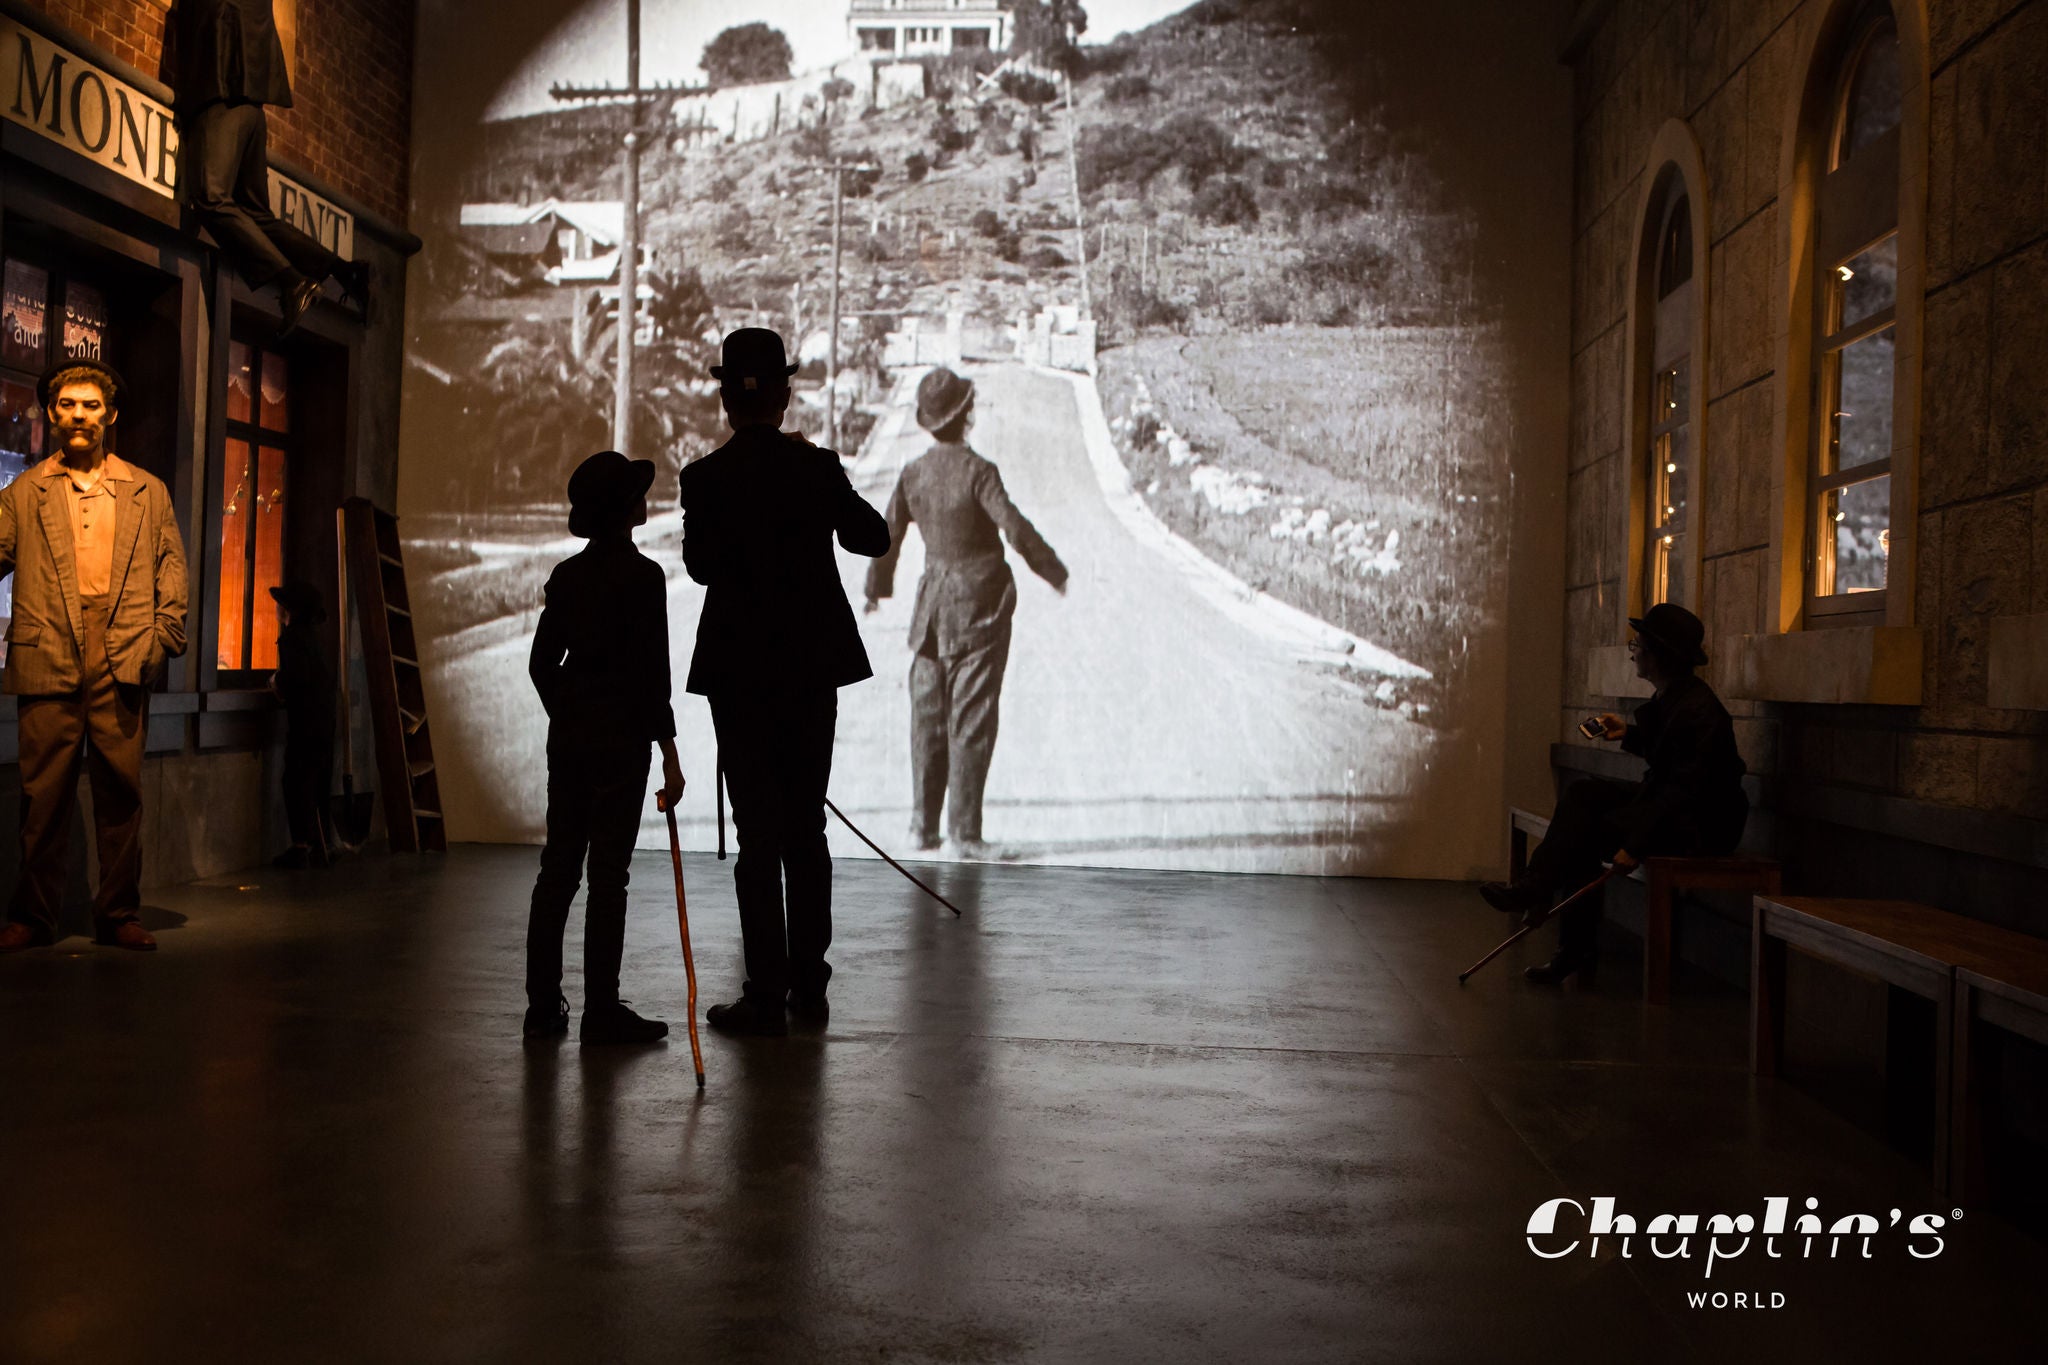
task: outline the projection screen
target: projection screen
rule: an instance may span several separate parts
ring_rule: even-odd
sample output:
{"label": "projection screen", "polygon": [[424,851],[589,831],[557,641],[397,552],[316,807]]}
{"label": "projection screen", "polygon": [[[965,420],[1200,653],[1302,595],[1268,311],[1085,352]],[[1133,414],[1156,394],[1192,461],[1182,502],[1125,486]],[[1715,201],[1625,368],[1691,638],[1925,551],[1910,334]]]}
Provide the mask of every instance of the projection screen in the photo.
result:
{"label": "projection screen", "polygon": [[[1567,187],[1531,184],[1511,137],[1445,114],[1479,71],[1456,14],[1295,0],[896,3],[892,0],[644,0],[636,100],[629,98],[626,0],[518,6],[433,0],[423,4],[414,226],[426,245],[410,276],[400,510],[453,838],[537,842],[544,831],[546,719],[524,673],[543,582],[573,552],[562,488],[577,460],[613,444],[622,241],[639,237],[629,452],[661,466],[641,547],[668,571],[674,676],[681,689],[703,593],[682,571],[675,472],[729,435],[707,370],[727,329],[773,326],[802,363],[789,423],[839,452],[854,486],[879,508],[931,438],[914,421],[917,381],[943,364],[977,385],[972,445],[1072,573],[1063,597],[1011,555],[1019,596],[986,798],[985,837],[1016,861],[1251,871],[1459,876],[1493,861],[1501,818],[1515,479],[1544,471],[1560,434],[1528,425],[1562,408],[1554,358],[1529,359],[1539,339],[1562,338],[1563,285],[1523,266],[1558,245]],[[889,597],[860,623],[876,677],[842,692],[831,793],[844,812],[893,850],[911,823],[908,618],[924,552],[912,529]],[[688,847],[711,847],[713,748],[707,707],[677,691]],[[624,192],[627,133],[636,141],[641,212],[628,224]],[[840,556],[856,611],[869,561]],[[866,854],[834,824],[834,853]],[[642,845],[666,842],[650,807]],[[1060,31],[1086,9],[1076,44]]]}

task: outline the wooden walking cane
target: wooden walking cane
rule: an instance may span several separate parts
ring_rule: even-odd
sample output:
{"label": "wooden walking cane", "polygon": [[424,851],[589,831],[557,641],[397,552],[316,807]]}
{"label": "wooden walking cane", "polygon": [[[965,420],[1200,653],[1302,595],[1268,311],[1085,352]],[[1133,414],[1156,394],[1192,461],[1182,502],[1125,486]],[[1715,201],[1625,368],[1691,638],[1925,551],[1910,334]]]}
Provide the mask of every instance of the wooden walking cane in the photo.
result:
{"label": "wooden walking cane", "polygon": [[698,1089],[705,1086],[705,1074],[697,1023],[697,989],[687,915],[687,909],[678,826],[673,808],[664,798],[658,795],[657,804],[666,816],[672,855],[678,910],[679,926],[686,972],[688,1004],[688,1030]]}
{"label": "wooden walking cane", "polygon": [[1551,916],[1561,913],[1579,900],[1598,889],[1623,869],[1611,865],[1603,873],[1571,895],[1540,919],[1524,926],[1458,976],[1460,987],[1476,972],[1508,948],[1548,921]]}

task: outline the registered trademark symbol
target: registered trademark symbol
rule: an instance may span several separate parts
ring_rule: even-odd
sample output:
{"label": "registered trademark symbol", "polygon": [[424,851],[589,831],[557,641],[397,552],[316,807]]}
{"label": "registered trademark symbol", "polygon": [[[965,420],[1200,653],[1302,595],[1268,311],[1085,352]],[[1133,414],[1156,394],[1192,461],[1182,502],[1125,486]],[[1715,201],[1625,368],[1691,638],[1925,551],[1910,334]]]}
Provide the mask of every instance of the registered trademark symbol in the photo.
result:
{"label": "registered trademark symbol", "polygon": [[1964,1216],[1964,1209],[1956,1208],[1951,1211],[1951,1220],[1961,1220]]}

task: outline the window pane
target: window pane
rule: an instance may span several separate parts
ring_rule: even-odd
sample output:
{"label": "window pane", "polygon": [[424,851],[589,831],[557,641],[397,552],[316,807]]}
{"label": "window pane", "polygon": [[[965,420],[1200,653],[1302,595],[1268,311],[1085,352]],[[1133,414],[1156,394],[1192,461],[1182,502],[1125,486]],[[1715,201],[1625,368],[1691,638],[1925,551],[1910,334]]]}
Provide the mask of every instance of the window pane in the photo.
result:
{"label": "window pane", "polygon": [[231,342],[229,350],[227,397],[229,420],[247,423],[253,421],[254,363],[252,348],[242,342]]}
{"label": "window pane", "polygon": [[39,371],[45,368],[46,320],[48,277],[44,271],[22,262],[10,260],[4,264],[4,286],[0,286],[0,326],[0,364],[23,370]]}
{"label": "window pane", "polygon": [[66,285],[63,342],[63,355],[68,358],[105,360],[106,311],[103,297],[98,290],[84,284],[73,283]]}
{"label": "window pane", "polygon": [[216,662],[221,669],[240,669],[248,666],[245,644],[248,579],[249,529],[252,519],[251,452],[247,442],[231,438],[226,443],[223,482],[225,491],[220,551],[219,637]]}
{"label": "window pane", "polygon": [[260,394],[261,398],[259,425],[267,431],[288,432],[287,363],[282,355],[266,353],[262,357]]}
{"label": "window pane", "polygon": [[1693,248],[1688,197],[1682,195],[1672,207],[1659,249],[1657,290],[1659,299],[1666,297],[1692,278],[1693,262]]}
{"label": "window pane", "polygon": [[265,445],[259,450],[257,492],[253,502],[255,514],[254,576],[251,617],[251,669],[274,669],[277,665],[276,639],[279,627],[276,605],[268,590],[283,583],[286,459],[283,450]]}
{"label": "window pane", "polygon": [[[42,414],[37,404],[33,387],[24,383],[0,380],[0,488],[10,484],[32,464],[40,460],[42,451]],[[4,664],[6,652],[4,633],[11,619],[12,599],[12,574],[0,579],[0,664]]]}
{"label": "window pane", "polygon": [[1885,135],[1899,124],[1902,99],[1902,72],[1896,27],[1888,20],[1875,31],[1860,52],[1857,67],[1851,77],[1839,115],[1834,166],[1848,163],[1857,151]]}
{"label": "window pane", "polygon": [[1891,455],[1894,375],[1894,330],[1889,327],[1826,357],[1826,375],[1831,397],[1829,461],[1822,473],[1840,472],[1887,459]]}
{"label": "window pane", "polygon": [[1686,579],[1686,536],[1680,531],[1668,531],[1654,544],[1658,566],[1657,579],[1652,596],[1653,601],[1667,601],[1683,605],[1689,596],[1689,586]]}
{"label": "window pane", "polygon": [[1817,592],[1843,594],[1881,590],[1886,586],[1889,543],[1890,490],[1888,476],[1884,476],[1829,491],[1822,500],[1822,547],[1829,560]]}
{"label": "window pane", "polygon": [[1847,262],[1837,266],[1832,286],[1836,304],[1830,311],[1835,320],[1831,331],[1841,331],[1896,304],[1896,263],[1897,235],[1893,234]]}

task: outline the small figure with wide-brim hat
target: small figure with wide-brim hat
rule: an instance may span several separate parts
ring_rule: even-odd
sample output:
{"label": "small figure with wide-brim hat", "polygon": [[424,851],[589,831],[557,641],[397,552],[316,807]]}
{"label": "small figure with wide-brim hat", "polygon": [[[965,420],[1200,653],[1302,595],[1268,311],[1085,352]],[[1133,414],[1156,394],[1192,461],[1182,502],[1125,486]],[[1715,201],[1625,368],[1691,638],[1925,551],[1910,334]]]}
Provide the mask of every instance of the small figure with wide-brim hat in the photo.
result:
{"label": "small figure with wide-brim hat", "polygon": [[916,391],[916,421],[933,436],[934,445],[904,467],[887,507],[892,549],[871,567],[867,583],[867,611],[892,594],[897,559],[908,527],[916,523],[925,541],[926,560],[911,618],[912,844],[923,851],[939,847],[942,810],[951,848],[960,858],[985,859],[1008,856],[983,838],[983,799],[998,729],[1000,692],[1008,660],[1018,590],[1004,553],[1005,538],[1034,572],[1064,594],[1069,572],[1045,539],[1011,501],[997,466],[966,444],[975,414],[976,386],[971,379],[942,366],[924,375]]}
{"label": "small figure with wide-brim hat", "polygon": [[330,854],[326,810],[332,776],[335,724],[335,676],[325,656],[319,625],[327,619],[323,596],[317,587],[299,579],[268,589],[278,612],[277,665],[269,684],[285,711],[285,742],[281,781],[291,845],[272,861],[283,868],[325,867]]}
{"label": "small figure with wide-brim hat", "polygon": [[[1740,843],[1748,814],[1744,763],[1738,751],[1731,718],[1709,684],[1695,672],[1707,662],[1704,624],[1678,603],[1663,602],[1628,621],[1634,633],[1628,645],[1638,674],[1654,691],[1629,720],[1611,712],[1587,718],[1578,728],[1586,738],[1616,742],[1648,763],[1640,783],[1588,778],[1571,784],[1560,799],[1547,834],[1530,857],[1525,873],[1512,884],[1493,882],[1481,886],[1481,895],[1498,909],[1521,914],[1529,924],[1548,916],[1555,902],[1594,881],[1607,863],[1626,872],[1652,856],[1726,856]],[[1598,892],[1574,901],[1563,911],[1558,952],[1548,964],[1529,968],[1526,975],[1540,984],[1555,984],[1592,966],[1603,902]]]}
{"label": "small figure with wide-brim hat", "polygon": [[602,450],[581,462],[568,481],[569,529],[590,544],[556,566],[547,583],[528,669],[549,718],[547,833],[530,909],[527,942],[525,1036],[532,1041],[558,1038],[568,1031],[568,1005],[561,991],[563,942],[568,917],[587,863],[582,1043],[646,1044],[666,1037],[667,1024],[632,1011],[619,995],[630,861],[647,799],[652,752],[658,745],[663,759],[661,798],[671,807],[683,789],[672,706],[665,571],[636,548],[631,532],[648,520],[647,495],[656,472],[653,463]]}

